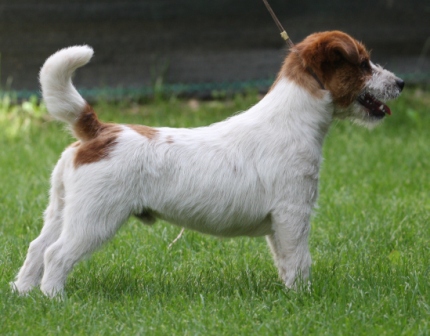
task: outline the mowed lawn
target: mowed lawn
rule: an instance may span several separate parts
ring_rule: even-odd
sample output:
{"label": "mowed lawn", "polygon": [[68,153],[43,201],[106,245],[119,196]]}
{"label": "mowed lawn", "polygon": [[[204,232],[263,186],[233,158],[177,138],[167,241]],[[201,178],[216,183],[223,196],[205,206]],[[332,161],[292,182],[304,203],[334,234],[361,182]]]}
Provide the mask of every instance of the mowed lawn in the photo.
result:
{"label": "mowed lawn", "polygon": [[[409,88],[398,101],[390,103],[393,113],[382,125],[370,131],[345,121],[334,123],[325,142],[318,206],[312,219],[310,246],[313,259],[311,290],[287,291],[279,279],[264,238],[220,239],[188,231],[169,250],[169,246],[181,229],[162,222],[148,227],[131,218],[113,239],[90,258],[78,264],[70,275],[66,286],[67,296],[64,301],[46,299],[37,288],[25,298],[12,294],[9,285],[24,260],[29,243],[37,236],[42,226],[42,212],[46,206],[50,173],[63,148],[73,141],[62,124],[34,117],[22,122],[22,117],[0,116],[0,335],[115,335],[308,335],[430,335],[430,91]],[[219,101],[202,102],[172,99],[156,101],[149,104],[124,103],[119,105],[100,103],[95,108],[102,120],[126,123],[142,123],[154,126],[191,127],[209,124],[246,109],[257,101],[257,95],[252,94]]]}

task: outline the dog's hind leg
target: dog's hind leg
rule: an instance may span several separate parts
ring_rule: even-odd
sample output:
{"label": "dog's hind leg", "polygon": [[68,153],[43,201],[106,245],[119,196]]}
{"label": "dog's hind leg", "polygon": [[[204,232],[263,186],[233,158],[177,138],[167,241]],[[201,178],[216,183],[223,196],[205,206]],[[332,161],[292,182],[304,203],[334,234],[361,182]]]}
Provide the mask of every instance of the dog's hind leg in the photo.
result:
{"label": "dog's hind leg", "polygon": [[15,280],[11,285],[12,289],[21,294],[25,294],[35,286],[39,285],[43,272],[43,258],[46,248],[57,240],[60,235],[62,228],[64,201],[64,189],[63,178],[64,168],[67,155],[66,151],[57,164],[52,174],[49,204],[44,214],[44,225],[39,236],[30,243],[26,259]]}
{"label": "dog's hind leg", "polygon": [[62,294],[64,286],[67,276],[77,262],[85,256],[93,252],[105,242],[113,236],[130,215],[130,209],[127,210],[127,206],[123,204],[113,196],[109,195],[99,195],[90,199],[81,194],[70,197],[75,201],[72,205],[67,202],[64,213],[64,226],[60,236],[56,242],[49,246],[44,255],[44,264],[45,268],[41,284],[41,289],[44,294],[51,297]]}
{"label": "dog's hind leg", "polygon": [[310,212],[303,213],[299,210],[295,210],[290,212],[272,216],[273,223],[272,224],[273,233],[267,236],[267,240],[270,248],[273,254],[274,260],[281,278],[288,288],[297,287],[296,279],[305,280],[309,277],[311,258],[308,246],[308,237],[310,226],[309,222]]}

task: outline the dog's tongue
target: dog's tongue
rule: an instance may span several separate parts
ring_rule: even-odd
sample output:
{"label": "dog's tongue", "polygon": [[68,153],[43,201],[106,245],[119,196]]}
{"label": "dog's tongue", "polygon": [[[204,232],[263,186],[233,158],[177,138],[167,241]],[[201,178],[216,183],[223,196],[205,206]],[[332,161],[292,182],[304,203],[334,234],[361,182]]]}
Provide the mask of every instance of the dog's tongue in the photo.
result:
{"label": "dog's tongue", "polygon": [[390,115],[392,114],[390,108],[386,105],[375,98],[375,97],[368,93],[364,93],[366,94],[359,96],[358,100],[360,104],[367,108],[371,113],[377,115],[382,113],[385,114]]}
{"label": "dog's tongue", "polygon": [[383,112],[388,115],[391,115],[392,113],[389,107],[385,104],[379,101],[378,102],[375,98],[375,104],[376,102],[375,106],[376,105],[379,111]]}

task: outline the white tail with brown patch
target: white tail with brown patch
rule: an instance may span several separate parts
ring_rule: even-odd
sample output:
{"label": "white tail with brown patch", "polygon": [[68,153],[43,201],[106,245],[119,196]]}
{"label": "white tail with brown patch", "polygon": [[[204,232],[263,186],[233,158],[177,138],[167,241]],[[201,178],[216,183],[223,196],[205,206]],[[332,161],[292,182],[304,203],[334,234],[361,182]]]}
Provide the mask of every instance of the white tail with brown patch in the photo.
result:
{"label": "white tail with brown patch", "polygon": [[50,114],[55,118],[73,126],[80,114],[87,104],[86,102],[73,85],[71,79],[72,75],[76,69],[83,66],[89,62],[94,53],[91,47],[85,45],[83,46],[75,46],[60,50],[47,59],[40,72],[40,80],[42,91],[44,101]]}

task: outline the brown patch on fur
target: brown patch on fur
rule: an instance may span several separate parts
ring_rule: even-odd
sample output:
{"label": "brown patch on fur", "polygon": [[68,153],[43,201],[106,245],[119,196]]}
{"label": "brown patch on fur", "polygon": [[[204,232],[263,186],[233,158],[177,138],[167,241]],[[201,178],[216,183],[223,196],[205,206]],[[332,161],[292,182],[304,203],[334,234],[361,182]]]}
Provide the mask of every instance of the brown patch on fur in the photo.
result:
{"label": "brown patch on fur", "polygon": [[135,131],[141,135],[147,137],[148,139],[152,139],[158,134],[158,130],[155,129],[144,125],[128,125],[131,129]]}
{"label": "brown patch on fur", "polygon": [[107,124],[111,127],[105,127],[95,138],[88,141],[83,142],[78,148],[74,160],[75,168],[85,164],[88,164],[97,162],[108,157],[109,154],[113,148],[116,144],[118,135],[121,131],[120,125],[111,124]]}
{"label": "brown patch on fur", "polygon": [[[76,137],[82,141],[71,145],[78,148],[77,149],[74,161],[75,168],[83,165],[97,162],[108,157],[109,154],[117,143],[117,138],[122,129],[121,126],[115,124],[103,123],[99,121],[96,114],[91,106],[87,104],[85,108],[80,115],[73,127],[73,131]],[[127,125],[133,130],[149,139],[153,139],[158,134],[158,130],[144,125]]]}
{"label": "brown patch on fur", "polygon": [[324,95],[318,83],[306,69],[297,53],[293,52],[285,59],[279,74],[276,80],[273,84],[269,91],[277,84],[280,79],[284,76],[293,81],[300,86],[304,88],[312,95],[316,98],[321,99]]}
{"label": "brown patch on fur", "polygon": [[172,136],[171,137],[170,135],[166,137],[166,143],[168,144],[172,144],[174,142]]}
{"label": "brown patch on fur", "polygon": [[73,130],[74,134],[77,138],[81,140],[86,141],[90,140],[96,137],[99,132],[101,131],[105,124],[102,124],[98,119],[92,107],[88,103],[85,108],[81,113],[77,121],[73,126]]}
{"label": "brown patch on fur", "polygon": [[325,89],[330,91],[332,95],[334,103],[342,107],[348,106],[356,99],[363,87],[365,82],[371,74],[371,70],[369,64],[369,54],[363,45],[348,35],[339,31],[329,31],[331,32],[316,33],[309,36],[303,41],[295,46],[285,60],[280,72],[278,79],[273,85],[275,85],[281,76],[284,76],[295,82],[309,91],[313,96],[321,98],[323,93],[320,89],[319,83],[315,80],[307,69],[310,68],[324,85]]}
{"label": "brown patch on fur", "polygon": [[121,131],[121,127],[119,125],[100,122],[91,106],[88,104],[79,117],[73,128],[74,135],[82,141],[71,145],[78,148],[77,149],[74,162],[75,168],[85,164],[94,163],[106,158],[116,143],[116,139]]}

